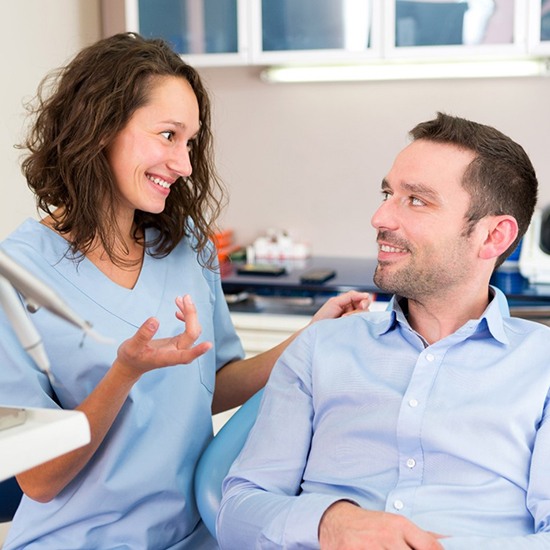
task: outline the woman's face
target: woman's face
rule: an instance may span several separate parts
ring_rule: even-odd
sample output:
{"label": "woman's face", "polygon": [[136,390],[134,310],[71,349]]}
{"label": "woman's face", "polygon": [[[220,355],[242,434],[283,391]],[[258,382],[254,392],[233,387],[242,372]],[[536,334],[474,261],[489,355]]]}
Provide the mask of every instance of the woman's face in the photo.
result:
{"label": "woman's face", "polygon": [[152,213],[162,213],[171,187],[180,177],[191,176],[192,168],[189,154],[191,141],[196,138],[200,127],[198,102],[190,85],[184,78],[168,76],[158,78],[153,81],[148,103],[135,111],[125,127],[118,134],[108,149],[107,157],[118,188],[120,205],[118,214],[120,219],[126,216],[132,222],[136,209]]}

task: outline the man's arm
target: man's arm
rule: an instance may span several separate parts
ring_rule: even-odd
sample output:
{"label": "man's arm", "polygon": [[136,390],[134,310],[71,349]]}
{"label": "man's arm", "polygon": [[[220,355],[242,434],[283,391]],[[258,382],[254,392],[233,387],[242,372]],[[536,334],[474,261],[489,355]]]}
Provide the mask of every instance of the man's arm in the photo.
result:
{"label": "man's arm", "polygon": [[[307,364],[309,357],[309,329],[293,342],[275,367],[265,391],[256,423],[243,450],[231,469],[223,487],[223,497],[217,521],[218,541],[222,548],[238,548],[249,547],[257,540],[271,548],[300,546],[311,547],[318,543],[318,524],[323,513],[333,503],[341,498],[337,495],[327,495],[299,494],[304,471],[311,443],[313,410]],[[285,359],[288,355],[293,366],[306,374],[300,375],[288,366]]]}
{"label": "man's arm", "polygon": [[[538,430],[534,444],[530,468],[529,485],[527,493],[526,505],[533,517],[533,523],[536,534],[521,536],[470,537],[466,536],[456,537],[443,540],[442,545],[446,550],[546,550],[550,549],[550,477],[548,473],[548,458],[550,454],[550,411],[546,410]],[[549,398],[546,403],[550,403]]]}
{"label": "man's arm", "polygon": [[[217,372],[215,389],[212,409],[214,413],[222,412],[242,404],[266,384],[273,367],[279,357],[300,332],[300,330],[275,347],[249,358],[231,362]],[[310,320],[309,325],[321,320],[337,318],[368,310],[372,297],[367,293],[355,291],[349,291],[328,299]]]}
{"label": "man's arm", "polygon": [[[313,414],[313,402],[311,393],[310,344],[314,331],[309,330],[294,342],[278,363],[266,388],[257,421],[241,454],[233,466],[224,484],[224,493],[217,523],[218,541],[222,549],[242,548],[257,545],[263,548],[318,548],[321,519],[333,518],[327,531],[330,535],[325,548],[349,548],[349,538],[344,537],[347,523],[342,523],[342,516],[346,521],[350,515],[332,515],[344,506],[349,506],[370,520],[369,526],[384,525],[400,530],[389,540],[396,540],[400,532],[402,541],[411,539],[411,547],[420,550],[441,550],[436,537],[421,530],[404,518],[383,512],[369,513],[350,503],[347,495],[339,494],[337,489],[330,493],[301,492],[301,485],[311,447]],[[371,546],[375,549],[384,546]]]}

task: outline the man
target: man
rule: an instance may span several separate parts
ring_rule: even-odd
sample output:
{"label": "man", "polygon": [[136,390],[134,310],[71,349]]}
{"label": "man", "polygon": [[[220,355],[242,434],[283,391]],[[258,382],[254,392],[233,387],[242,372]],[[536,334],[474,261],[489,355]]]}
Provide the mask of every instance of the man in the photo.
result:
{"label": "man", "polygon": [[222,549],[277,548],[461,550],[550,549],[550,410],[550,330],[545,326],[503,315],[488,282],[494,269],[512,252],[528,227],[536,201],[538,180],[524,149],[493,128],[439,113],[435,120],[419,124],[411,132],[413,141],[399,154],[382,184],[383,202],[372,218],[379,247],[375,284],[395,295],[392,311],[358,314],[335,321],[324,321],[305,331],[278,361],[267,386],[256,425],[224,484],[224,496],[218,518],[218,538]]}

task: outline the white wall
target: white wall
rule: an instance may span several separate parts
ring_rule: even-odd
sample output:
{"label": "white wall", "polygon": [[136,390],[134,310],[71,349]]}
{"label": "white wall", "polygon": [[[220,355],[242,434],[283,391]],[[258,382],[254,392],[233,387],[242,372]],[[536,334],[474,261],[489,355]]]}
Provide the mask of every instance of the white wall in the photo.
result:
{"label": "white wall", "polygon": [[259,81],[256,69],[226,68],[201,70],[214,97],[219,168],[230,189],[231,200],[224,219],[224,226],[235,228],[241,242],[250,242],[266,227],[283,227],[298,237],[311,242],[315,255],[372,256],[376,253],[370,219],[381,199],[380,184],[396,154],[407,142],[407,133],[416,123],[434,116],[440,110],[495,126],[521,143],[530,155],[539,175],[541,205],[550,201],[550,78],[543,78],[313,84],[269,84]]}
{"label": "white wall", "polygon": [[[296,237],[310,242],[316,255],[371,256],[375,254],[374,233],[370,226],[370,218],[380,200],[379,186],[395,155],[407,142],[407,131],[418,122],[432,117],[438,109],[494,125],[519,141],[531,155],[540,178],[542,204],[550,202],[550,101],[550,78],[321,84],[266,84],[259,80],[257,68],[200,69],[213,96],[218,167],[230,190],[230,202],[222,220],[223,226],[235,228],[239,242],[247,244],[269,227],[280,227],[288,230]],[[20,138],[24,112],[21,101],[32,96],[42,76],[51,69],[63,63],[81,47],[100,37],[100,0],[19,0],[0,3],[4,32],[0,35],[4,80],[1,105],[0,145],[4,156],[3,186],[5,199],[0,202],[0,239],[25,217],[34,214],[34,203],[19,170],[18,153],[12,146]]]}
{"label": "white wall", "polygon": [[[0,2],[0,16],[3,26],[0,36],[2,87],[0,95],[0,147],[3,170],[0,186],[2,197],[0,201],[0,239],[4,237],[25,218],[36,215],[33,198],[20,171],[19,164],[20,151],[13,147],[21,138],[25,121],[25,111],[23,103],[33,97],[40,81],[47,72],[63,64],[83,46],[100,38],[100,13],[98,0],[18,0]],[[0,548],[5,537],[9,524],[0,524]]]}
{"label": "white wall", "polygon": [[98,0],[18,0],[0,2],[0,19],[3,23],[0,35],[2,86],[0,97],[0,146],[3,170],[0,186],[3,198],[0,202],[0,238],[4,237],[25,218],[35,215],[34,200],[20,171],[19,162],[21,152],[13,147],[21,138],[25,121],[25,111],[23,103],[33,97],[40,81],[47,72],[63,64],[83,46],[96,40],[100,35],[100,16]]}

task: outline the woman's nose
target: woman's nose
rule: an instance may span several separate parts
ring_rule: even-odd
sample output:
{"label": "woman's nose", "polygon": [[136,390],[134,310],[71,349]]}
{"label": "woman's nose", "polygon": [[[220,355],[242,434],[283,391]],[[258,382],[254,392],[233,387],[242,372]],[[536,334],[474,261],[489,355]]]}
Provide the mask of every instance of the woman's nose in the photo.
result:
{"label": "woman's nose", "polygon": [[169,161],[168,166],[171,170],[175,172],[180,176],[185,177],[189,177],[192,173],[192,165],[190,156],[190,152],[187,145],[174,149],[174,154],[171,160]]}

